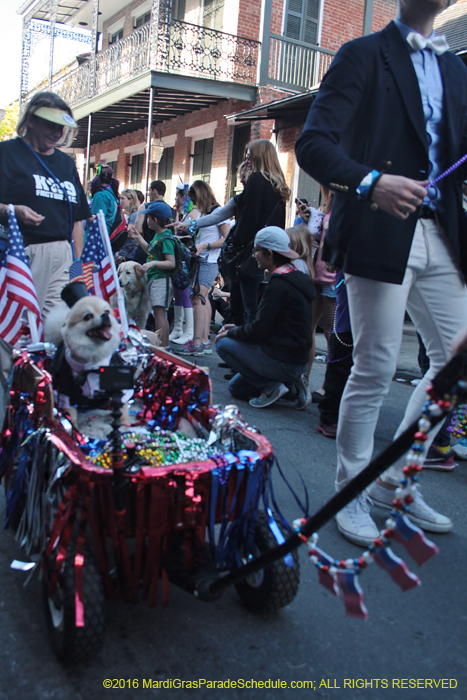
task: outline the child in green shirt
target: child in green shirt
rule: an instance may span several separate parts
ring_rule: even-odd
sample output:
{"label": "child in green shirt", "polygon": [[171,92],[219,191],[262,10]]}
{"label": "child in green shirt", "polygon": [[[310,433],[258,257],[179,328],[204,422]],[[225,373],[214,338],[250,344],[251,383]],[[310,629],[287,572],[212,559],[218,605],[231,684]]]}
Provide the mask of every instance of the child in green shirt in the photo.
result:
{"label": "child in green shirt", "polygon": [[150,245],[134,227],[130,230],[129,235],[138,240],[139,244],[148,254],[148,261],[139,268],[142,274],[146,273],[148,281],[148,289],[154,316],[156,330],[162,329],[161,341],[164,347],[168,345],[169,326],[166,313],[170,305],[173,294],[173,288],[169,272],[175,268],[175,242],[170,238],[171,232],[166,228],[172,219],[172,211],[166,203],[161,201],[151,202],[141,213],[147,214],[147,225],[155,234]]}

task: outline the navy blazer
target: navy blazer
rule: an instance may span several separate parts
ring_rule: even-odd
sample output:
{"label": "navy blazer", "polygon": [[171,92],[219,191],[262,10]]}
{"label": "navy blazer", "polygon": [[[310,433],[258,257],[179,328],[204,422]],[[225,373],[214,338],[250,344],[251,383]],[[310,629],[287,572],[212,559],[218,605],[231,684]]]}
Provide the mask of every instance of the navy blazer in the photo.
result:
{"label": "navy blazer", "polygon": [[[368,201],[358,201],[355,190],[367,173],[374,169],[419,180],[427,179],[429,161],[426,128],[420,91],[408,46],[393,21],[380,32],[348,42],[340,49],[323,80],[318,94],[312,105],[303,131],[296,143],[296,153],[299,166],[323,185],[335,191],[330,223],[324,246],[323,258],[350,273],[367,278],[401,284],[404,276],[417,219],[416,213],[402,221],[380,210],[371,211]],[[447,52],[438,57],[444,88],[443,122],[445,151],[441,155],[440,167],[442,172],[460,158],[467,150],[467,69],[459,58]],[[441,200],[438,211],[440,223],[450,243],[455,258],[463,272],[467,274],[467,234],[462,206],[462,182],[465,171],[461,168],[440,183]]]}

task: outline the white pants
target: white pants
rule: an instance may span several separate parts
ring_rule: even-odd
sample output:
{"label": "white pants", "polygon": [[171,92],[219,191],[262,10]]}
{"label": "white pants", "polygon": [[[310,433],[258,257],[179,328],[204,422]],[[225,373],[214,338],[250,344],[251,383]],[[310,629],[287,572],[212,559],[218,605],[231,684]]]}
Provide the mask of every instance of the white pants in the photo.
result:
{"label": "white pants", "polygon": [[32,275],[43,320],[52,309],[61,302],[61,292],[63,288],[69,281],[69,269],[72,263],[71,247],[69,241],[57,241],[49,243],[30,245],[26,250]]}
{"label": "white pants", "polygon": [[[373,450],[375,429],[383,399],[387,395],[395,370],[402,338],[404,319],[406,308],[423,341],[430,361],[430,369],[412,394],[403,419],[396,433],[396,437],[419,417],[426,397],[426,388],[437,373],[449,360],[452,338],[467,325],[467,293],[462,279],[454,264],[441,230],[433,220],[418,220],[406,271],[402,285],[393,284],[367,279],[352,275],[345,275],[354,345],[353,367],[344,391],[340,407],[337,437],[338,460],[336,486],[338,491],[370,462]],[[397,485],[401,477],[401,466],[393,466],[384,474],[384,479]]]}

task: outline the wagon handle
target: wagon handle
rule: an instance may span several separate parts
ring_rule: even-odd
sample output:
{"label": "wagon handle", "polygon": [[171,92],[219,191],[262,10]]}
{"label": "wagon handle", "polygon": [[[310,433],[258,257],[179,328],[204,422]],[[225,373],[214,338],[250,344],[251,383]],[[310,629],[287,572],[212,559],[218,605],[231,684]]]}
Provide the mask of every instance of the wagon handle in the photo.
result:
{"label": "wagon handle", "polygon": [[[418,418],[391,444],[341,490],[337,493],[303,524],[299,531],[293,533],[285,542],[226,575],[210,579],[203,579],[198,583],[195,593],[201,600],[210,601],[218,598],[224,589],[242,580],[282,558],[302,544],[315,532],[316,532],[355,498],[390,466],[407,452],[413,442],[413,437],[418,428]],[[440,371],[432,381],[432,386],[439,397],[458,393],[465,397],[467,386],[464,382],[460,382],[467,374],[467,351],[454,356]],[[446,412],[438,416],[428,415],[432,428],[445,418]]]}

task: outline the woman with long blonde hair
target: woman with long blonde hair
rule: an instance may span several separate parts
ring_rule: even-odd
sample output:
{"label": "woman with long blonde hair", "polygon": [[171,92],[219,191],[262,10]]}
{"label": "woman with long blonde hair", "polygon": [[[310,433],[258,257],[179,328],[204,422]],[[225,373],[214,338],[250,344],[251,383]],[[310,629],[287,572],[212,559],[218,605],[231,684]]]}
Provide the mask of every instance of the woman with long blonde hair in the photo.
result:
{"label": "woman with long blonde hair", "polygon": [[137,218],[139,205],[139,200],[136,191],[129,189],[124,189],[121,193],[120,198],[120,202],[125,213],[128,224],[135,224]]}

